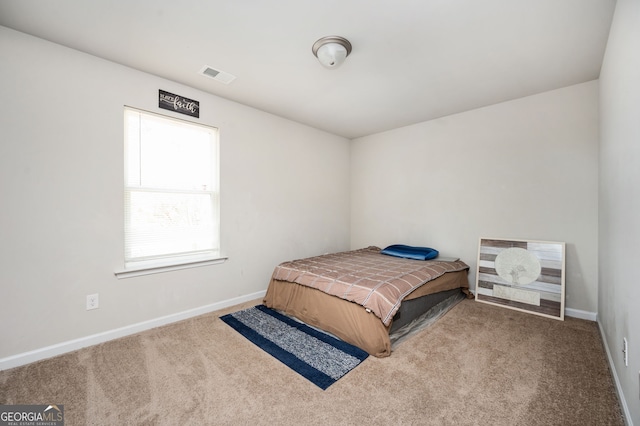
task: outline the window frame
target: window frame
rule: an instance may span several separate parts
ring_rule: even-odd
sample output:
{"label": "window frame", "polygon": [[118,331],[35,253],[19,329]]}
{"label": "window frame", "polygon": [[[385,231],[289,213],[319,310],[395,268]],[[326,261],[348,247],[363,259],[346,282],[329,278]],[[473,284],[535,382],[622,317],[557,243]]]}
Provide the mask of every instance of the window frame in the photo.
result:
{"label": "window frame", "polygon": [[[224,262],[228,258],[221,255],[220,212],[220,186],[219,182],[220,168],[220,140],[219,131],[217,127],[147,111],[137,108],[125,106],[123,111],[124,163],[123,206],[124,232],[123,251],[124,268],[115,271],[115,275],[119,278],[125,278],[136,276],[210,265]],[[157,185],[143,186],[142,181],[137,185],[130,185],[129,173],[137,167],[141,167],[142,160],[138,159],[138,164],[132,167],[130,163],[127,120],[130,113],[140,114],[141,117],[147,116],[183,126],[192,126],[196,128],[205,129],[212,134],[210,150],[215,157],[211,165],[211,188],[204,190],[183,189]],[[172,253],[165,253],[147,258],[143,257],[128,258],[127,234],[131,223],[131,215],[129,205],[129,199],[131,192],[157,193],[190,194],[194,195],[209,194],[212,205],[213,248],[194,252]]]}

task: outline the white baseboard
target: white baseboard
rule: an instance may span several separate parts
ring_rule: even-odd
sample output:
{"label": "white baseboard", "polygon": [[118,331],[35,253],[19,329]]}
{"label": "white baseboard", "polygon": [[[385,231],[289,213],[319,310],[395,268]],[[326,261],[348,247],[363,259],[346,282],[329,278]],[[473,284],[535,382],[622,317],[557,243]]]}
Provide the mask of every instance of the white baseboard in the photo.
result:
{"label": "white baseboard", "polygon": [[597,321],[597,313],[569,308],[565,308],[565,315],[570,317],[587,320],[593,321]]}
{"label": "white baseboard", "polygon": [[605,349],[610,369],[612,373],[616,389],[618,396],[625,418],[627,426],[633,426],[633,421],[627,404],[624,395],[614,364],[610,349],[609,348],[602,325],[598,321],[598,325],[600,332],[601,338],[603,342]]}
{"label": "white baseboard", "polygon": [[229,307],[256,299],[264,298],[266,290],[208,305],[150,320],[92,335],[53,345],[27,352],[0,359],[0,371],[6,370],[80,349],[154,328]]}
{"label": "white baseboard", "polygon": [[[23,353],[0,359],[0,371],[5,370],[49,358],[76,350],[150,329],[211,312],[255,299],[263,298],[267,291],[262,291],[235,298],[174,314],[96,334],[53,345]],[[565,315],[581,319],[596,321],[597,317],[596,313],[569,308],[565,308]]]}

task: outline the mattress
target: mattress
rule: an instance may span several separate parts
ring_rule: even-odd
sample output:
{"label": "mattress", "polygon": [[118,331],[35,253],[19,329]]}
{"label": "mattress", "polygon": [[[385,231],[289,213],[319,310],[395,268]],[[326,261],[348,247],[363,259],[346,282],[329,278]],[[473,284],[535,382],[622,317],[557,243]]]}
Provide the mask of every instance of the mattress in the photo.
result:
{"label": "mattress", "polygon": [[264,300],[266,306],[279,310],[310,325],[333,334],[343,340],[361,348],[376,357],[385,357],[390,355],[392,350],[389,335],[396,317],[401,324],[409,322],[425,310],[452,292],[464,292],[469,296],[467,270],[448,272],[420,286],[405,297],[391,322],[385,325],[378,316],[358,303],[340,298],[315,288],[292,282],[271,278]]}
{"label": "mattress", "polygon": [[277,266],[272,275],[273,279],[297,283],[320,290],[325,293],[359,304],[380,318],[385,325],[389,325],[403,300],[417,289],[448,272],[468,270],[469,266],[458,259],[447,261],[436,259],[427,261],[403,258],[382,254],[380,248],[371,246],[361,249],[328,254],[285,262]]}

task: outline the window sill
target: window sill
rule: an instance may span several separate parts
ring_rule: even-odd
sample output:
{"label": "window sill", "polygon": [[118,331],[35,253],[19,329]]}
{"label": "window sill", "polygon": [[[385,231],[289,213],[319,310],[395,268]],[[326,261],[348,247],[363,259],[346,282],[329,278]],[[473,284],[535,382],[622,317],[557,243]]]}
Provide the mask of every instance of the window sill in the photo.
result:
{"label": "window sill", "polygon": [[116,270],[114,273],[118,279],[122,279],[140,276],[167,272],[184,269],[214,265],[224,263],[229,257],[223,257],[215,258],[211,258],[205,258],[194,260],[175,262],[152,263],[137,265],[125,268],[121,270]]}

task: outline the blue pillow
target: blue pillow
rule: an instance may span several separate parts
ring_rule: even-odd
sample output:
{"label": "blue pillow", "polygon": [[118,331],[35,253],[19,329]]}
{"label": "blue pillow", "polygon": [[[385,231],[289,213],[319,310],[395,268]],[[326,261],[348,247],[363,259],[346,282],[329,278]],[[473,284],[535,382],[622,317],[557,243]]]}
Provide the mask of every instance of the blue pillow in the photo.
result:
{"label": "blue pillow", "polygon": [[383,254],[403,258],[413,259],[418,260],[428,260],[436,258],[440,253],[436,250],[431,248],[425,247],[415,247],[403,245],[391,245],[380,251],[382,255]]}

